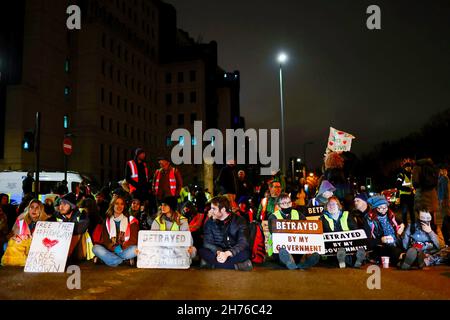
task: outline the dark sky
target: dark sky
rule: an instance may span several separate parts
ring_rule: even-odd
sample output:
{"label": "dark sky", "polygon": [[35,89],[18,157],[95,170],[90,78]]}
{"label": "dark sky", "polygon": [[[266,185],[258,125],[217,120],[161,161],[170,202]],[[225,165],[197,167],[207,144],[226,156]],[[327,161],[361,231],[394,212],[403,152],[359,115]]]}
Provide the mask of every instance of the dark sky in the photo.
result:
{"label": "dark sky", "polygon": [[[385,140],[399,138],[419,129],[433,114],[450,107],[450,1],[426,1],[292,0],[165,0],[176,7],[178,27],[189,32],[194,39],[200,38],[205,42],[217,40],[219,65],[228,71],[239,70],[241,74],[241,113],[246,119],[247,128],[280,128],[279,77],[276,55],[281,50],[285,50],[290,57],[284,69],[286,116],[286,134],[287,156],[303,156],[303,142],[314,141],[307,149],[308,165],[320,166],[325,148],[330,126],[349,132],[356,136],[351,149],[358,155],[371,150],[375,144]],[[381,7],[381,30],[372,31],[366,28],[366,9],[372,3]]]}

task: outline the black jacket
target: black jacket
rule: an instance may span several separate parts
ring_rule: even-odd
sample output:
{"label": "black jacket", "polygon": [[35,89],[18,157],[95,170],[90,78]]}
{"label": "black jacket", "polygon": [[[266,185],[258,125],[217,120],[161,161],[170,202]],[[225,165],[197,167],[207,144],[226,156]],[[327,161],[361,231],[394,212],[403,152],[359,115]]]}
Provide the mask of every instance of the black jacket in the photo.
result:
{"label": "black jacket", "polygon": [[204,230],[204,241],[203,246],[213,252],[230,250],[234,256],[245,250],[249,251],[248,230],[245,219],[235,214],[231,214],[223,221],[210,219],[205,223]]}
{"label": "black jacket", "polygon": [[76,208],[74,213],[73,211],[71,218],[69,219],[64,215],[63,215],[59,212],[55,212],[55,213],[53,217],[48,220],[50,221],[71,222],[72,222],[76,223],[75,224],[73,232],[73,235],[78,235],[83,234],[88,230],[89,224],[89,219],[85,212],[81,212],[77,209]]}

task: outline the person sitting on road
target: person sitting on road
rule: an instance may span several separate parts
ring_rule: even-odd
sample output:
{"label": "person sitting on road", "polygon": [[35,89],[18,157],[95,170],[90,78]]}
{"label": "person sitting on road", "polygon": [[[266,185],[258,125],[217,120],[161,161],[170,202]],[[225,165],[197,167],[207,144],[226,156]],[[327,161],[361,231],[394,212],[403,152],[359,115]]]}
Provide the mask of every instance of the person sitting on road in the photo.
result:
{"label": "person sitting on road", "polygon": [[133,216],[127,216],[128,214],[126,208],[126,198],[117,194],[111,201],[108,209],[106,213],[106,217],[101,234],[101,243],[95,244],[93,250],[95,255],[94,262],[96,264],[102,261],[108,266],[115,267],[125,262],[128,262],[130,266],[134,266],[137,253],[137,246],[139,226],[139,221]]}
{"label": "person sitting on road", "polygon": [[219,196],[211,199],[211,208],[212,218],[207,221],[204,228],[204,238],[203,247],[199,249],[199,254],[202,260],[201,267],[229,269],[233,269],[245,271],[250,271],[253,267],[250,259],[251,255],[248,239],[248,228],[245,219],[231,212],[230,204],[227,198],[223,196]]}
{"label": "person sitting on road", "polygon": [[381,256],[388,256],[392,264],[396,265],[403,251],[401,240],[401,235],[404,229],[404,224],[399,225],[396,220],[395,213],[389,209],[387,199],[382,195],[377,195],[367,199],[372,208],[365,216],[365,222],[364,227],[368,240],[368,247],[371,251],[370,258],[373,262],[378,263],[381,261]]}
{"label": "person sitting on road", "polygon": [[407,251],[400,268],[404,270],[410,269],[416,262],[420,270],[426,265],[427,266],[438,264],[440,257],[438,253],[440,249],[439,239],[436,233],[432,230],[431,226],[432,216],[427,208],[425,207],[419,210],[419,221],[417,221],[413,224],[409,224],[403,237],[403,246]]}
{"label": "person sitting on road", "polygon": [[[333,196],[328,199],[326,206],[326,209],[320,219],[321,219],[323,226],[323,231],[324,233],[348,231],[357,229],[357,225],[351,217],[348,211],[342,211],[342,206],[338,198]],[[356,253],[356,258],[349,254],[348,256],[344,248],[339,248],[337,252],[337,259],[340,268],[344,268],[347,266],[352,266],[356,268],[360,268],[366,257],[366,253],[363,248],[359,248]],[[326,261],[334,262],[334,259],[328,259]]]}
{"label": "person sitting on road", "polygon": [[358,229],[363,229],[364,227],[366,214],[368,214],[370,210],[370,206],[367,201],[369,197],[368,197],[367,193],[360,193],[355,196],[354,201],[354,210],[352,210],[351,215],[354,220],[356,224]]}
{"label": "person sitting on road", "polygon": [[290,270],[299,269],[307,269],[317,264],[320,259],[320,255],[316,252],[310,255],[296,254],[294,258],[285,248],[280,248],[279,254],[273,254],[272,227],[272,221],[277,220],[306,220],[305,216],[292,208],[292,201],[288,193],[284,193],[280,195],[278,202],[279,210],[275,211],[269,218],[268,223],[270,234],[268,252],[268,256],[273,256],[274,260],[279,261]]}
{"label": "person sitting on road", "polygon": [[1,261],[2,266],[25,266],[26,261],[31,244],[32,236],[38,221],[46,221],[48,217],[44,209],[44,205],[38,199],[33,199],[22,214],[17,218],[8,237],[8,243]]}

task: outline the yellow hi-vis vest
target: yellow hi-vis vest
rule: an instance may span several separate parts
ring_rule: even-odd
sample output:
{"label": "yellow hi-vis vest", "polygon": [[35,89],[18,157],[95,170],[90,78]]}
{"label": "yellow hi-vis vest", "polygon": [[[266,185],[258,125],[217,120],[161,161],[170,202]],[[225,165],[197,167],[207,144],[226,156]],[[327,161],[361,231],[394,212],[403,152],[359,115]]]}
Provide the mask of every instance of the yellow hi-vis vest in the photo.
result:
{"label": "yellow hi-vis vest", "polygon": [[[344,211],[340,219],[341,226],[343,231],[350,231],[349,227],[348,226],[348,217],[349,213],[348,211]],[[334,231],[334,220],[326,215],[324,214],[323,216],[327,221],[330,227],[330,229]]]}
{"label": "yellow hi-vis vest", "polygon": [[[402,186],[406,186],[410,187],[412,186],[412,182],[406,174],[404,174],[404,181],[402,182]],[[400,195],[411,195],[411,188],[410,191],[408,191],[400,190]]]}
{"label": "yellow hi-vis vest", "polygon": [[[165,231],[167,230],[166,225],[167,224],[163,221],[161,221],[162,216],[159,216],[154,220],[158,223],[160,231]],[[180,226],[174,221],[169,231],[178,231],[180,230]],[[180,223],[182,219],[187,219],[183,216],[180,217]]]}
{"label": "yellow hi-vis vest", "polygon": [[[272,234],[269,235],[268,244],[268,248],[267,252],[268,256],[272,256],[273,254],[273,245]],[[299,220],[299,214],[297,210],[293,209],[292,208],[291,215],[291,219],[289,220]],[[278,220],[284,220],[279,210],[278,210],[273,213],[277,219]]]}

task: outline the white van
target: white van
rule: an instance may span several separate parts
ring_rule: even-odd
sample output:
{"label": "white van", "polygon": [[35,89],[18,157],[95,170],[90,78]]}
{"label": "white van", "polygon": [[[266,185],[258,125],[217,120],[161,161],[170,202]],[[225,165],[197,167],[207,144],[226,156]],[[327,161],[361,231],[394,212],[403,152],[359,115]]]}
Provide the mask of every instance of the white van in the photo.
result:
{"label": "white van", "polygon": [[[27,171],[2,171],[0,174],[0,193],[4,193],[9,195],[11,204],[13,202],[20,203],[23,196],[22,183],[27,175]],[[39,190],[40,192],[39,199],[44,202],[45,198],[45,194],[50,194],[52,190],[55,191],[58,183],[64,180],[64,172],[46,172],[44,171],[39,173],[40,186]],[[74,192],[77,185],[81,183],[82,179],[81,175],[75,172],[68,172],[67,175],[68,186],[69,192]],[[33,178],[36,178],[34,173]]]}

